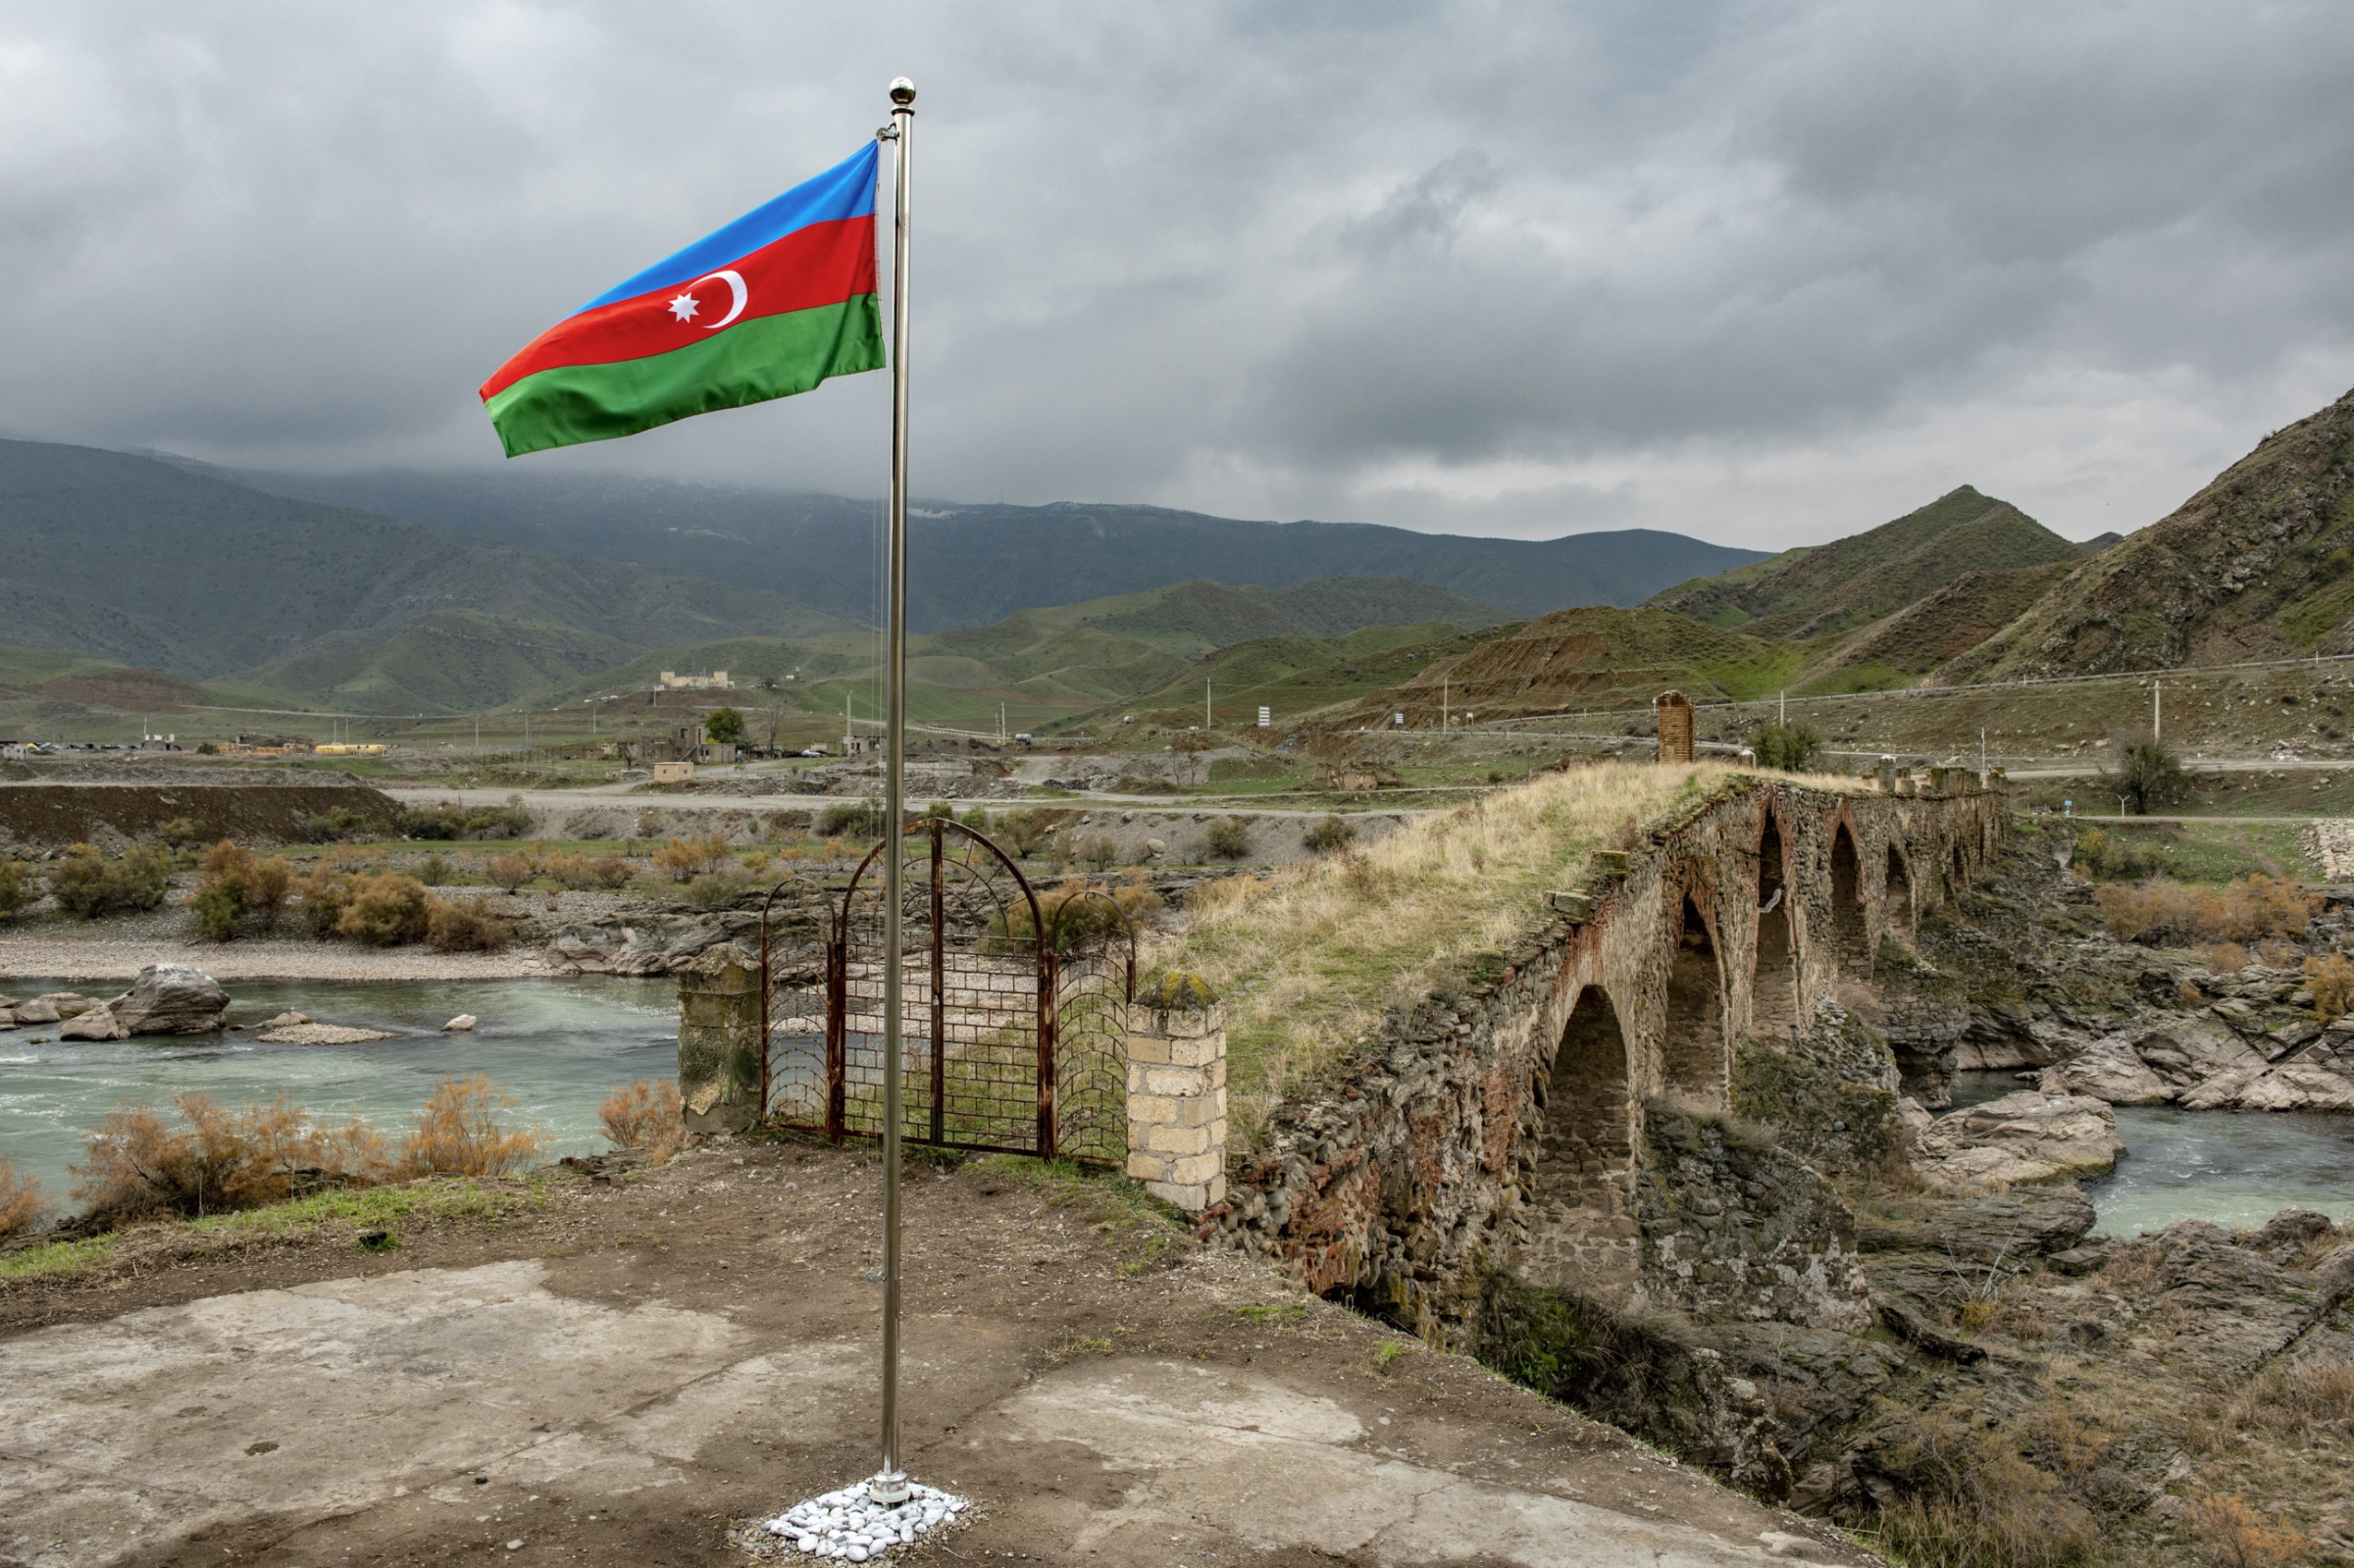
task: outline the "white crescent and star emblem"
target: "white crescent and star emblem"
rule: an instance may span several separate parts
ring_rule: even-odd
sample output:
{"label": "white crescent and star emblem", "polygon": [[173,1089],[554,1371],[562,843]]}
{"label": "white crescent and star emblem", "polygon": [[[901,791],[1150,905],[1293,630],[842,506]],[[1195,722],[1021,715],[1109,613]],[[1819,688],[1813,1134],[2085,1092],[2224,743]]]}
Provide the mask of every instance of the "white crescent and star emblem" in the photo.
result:
{"label": "white crescent and star emblem", "polygon": [[732,297],[731,307],[723,317],[707,324],[698,324],[705,331],[715,331],[728,326],[742,314],[748,301],[748,289],[740,274],[732,270],[722,270],[708,275],[688,285],[689,291],[673,297],[667,306],[675,320],[681,323],[693,322],[700,305],[691,291],[714,279],[724,280],[729,286]]}

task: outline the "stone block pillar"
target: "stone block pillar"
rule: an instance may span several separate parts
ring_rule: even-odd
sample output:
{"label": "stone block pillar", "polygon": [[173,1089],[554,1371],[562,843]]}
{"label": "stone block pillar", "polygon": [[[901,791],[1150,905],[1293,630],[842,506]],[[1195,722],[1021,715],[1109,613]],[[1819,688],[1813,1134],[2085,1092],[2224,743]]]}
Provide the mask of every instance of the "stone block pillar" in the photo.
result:
{"label": "stone block pillar", "polygon": [[1144,1183],[1149,1193],[1197,1214],[1225,1196],[1224,1152],[1226,1138],[1226,1042],[1223,1011],[1207,985],[1195,976],[1172,973],[1140,994],[1131,1008],[1127,1036],[1127,1175]]}
{"label": "stone block pillar", "polygon": [[679,978],[678,1078],[685,1122],[692,1133],[735,1132],[750,1128],[758,1120],[762,1057],[758,960],[735,942],[726,942],[705,951]]}
{"label": "stone block pillar", "polygon": [[1696,759],[1694,704],[1680,691],[1671,690],[1655,699],[1658,728],[1658,760],[1663,763],[1690,763]]}

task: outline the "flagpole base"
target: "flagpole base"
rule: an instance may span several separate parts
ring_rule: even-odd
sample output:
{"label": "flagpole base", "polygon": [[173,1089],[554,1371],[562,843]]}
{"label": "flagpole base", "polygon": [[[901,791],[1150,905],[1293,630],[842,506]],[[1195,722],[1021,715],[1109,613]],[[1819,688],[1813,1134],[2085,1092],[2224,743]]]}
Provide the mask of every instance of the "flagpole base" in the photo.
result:
{"label": "flagpole base", "polygon": [[867,1495],[871,1501],[881,1506],[894,1507],[906,1501],[911,1493],[911,1483],[903,1471],[890,1469],[879,1473],[864,1484]]}

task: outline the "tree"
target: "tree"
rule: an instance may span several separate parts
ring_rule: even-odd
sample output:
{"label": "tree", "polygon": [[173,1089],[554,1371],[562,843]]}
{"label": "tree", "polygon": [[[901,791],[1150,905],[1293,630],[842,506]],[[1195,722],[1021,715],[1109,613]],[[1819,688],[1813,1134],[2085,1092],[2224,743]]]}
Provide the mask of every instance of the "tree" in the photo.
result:
{"label": "tree", "polygon": [[741,739],[744,730],[744,722],[742,715],[732,707],[721,707],[708,715],[704,724],[705,734],[712,743],[724,745],[735,744]]}
{"label": "tree", "polygon": [[1763,767],[1784,771],[1803,772],[1811,766],[1821,750],[1820,737],[1802,726],[1776,725],[1766,726],[1758,734],[1753,746],[1758,763]]}
{"label": "tree", "polygon": [[2124,799],[2129,814],[2144,815],[2179,801],[2189,790],[2189,778],[2174,754],[2152,735],[2143,733],[2119,738],[2115,743],[2116,768],[2102,774],[2111,791]]}

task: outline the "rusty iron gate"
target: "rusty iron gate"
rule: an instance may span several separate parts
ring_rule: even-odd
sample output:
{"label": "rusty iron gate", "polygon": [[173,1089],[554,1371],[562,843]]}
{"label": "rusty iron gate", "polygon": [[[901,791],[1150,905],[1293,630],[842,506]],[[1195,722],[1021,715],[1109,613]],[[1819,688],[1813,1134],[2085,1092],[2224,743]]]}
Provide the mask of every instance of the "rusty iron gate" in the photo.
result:
{"label": "rusty iron gate", "polygon": [[[944,818],[912,822],[902,834],[902,1138],[949,1148],[1017,1152],[1117,1163],[1125,1158],[1125,1033],[1135,968],[1135,931],[1126,911],[1102,891],[1072,883],[1040,895],[1010,857],[984,835]],[[772,889],[762,913],[763,1121],[821,1134],[832,1139],[882,1137],[885,960],[884,856],[890,841],[875,845],[839,892],[793,878]]]}

